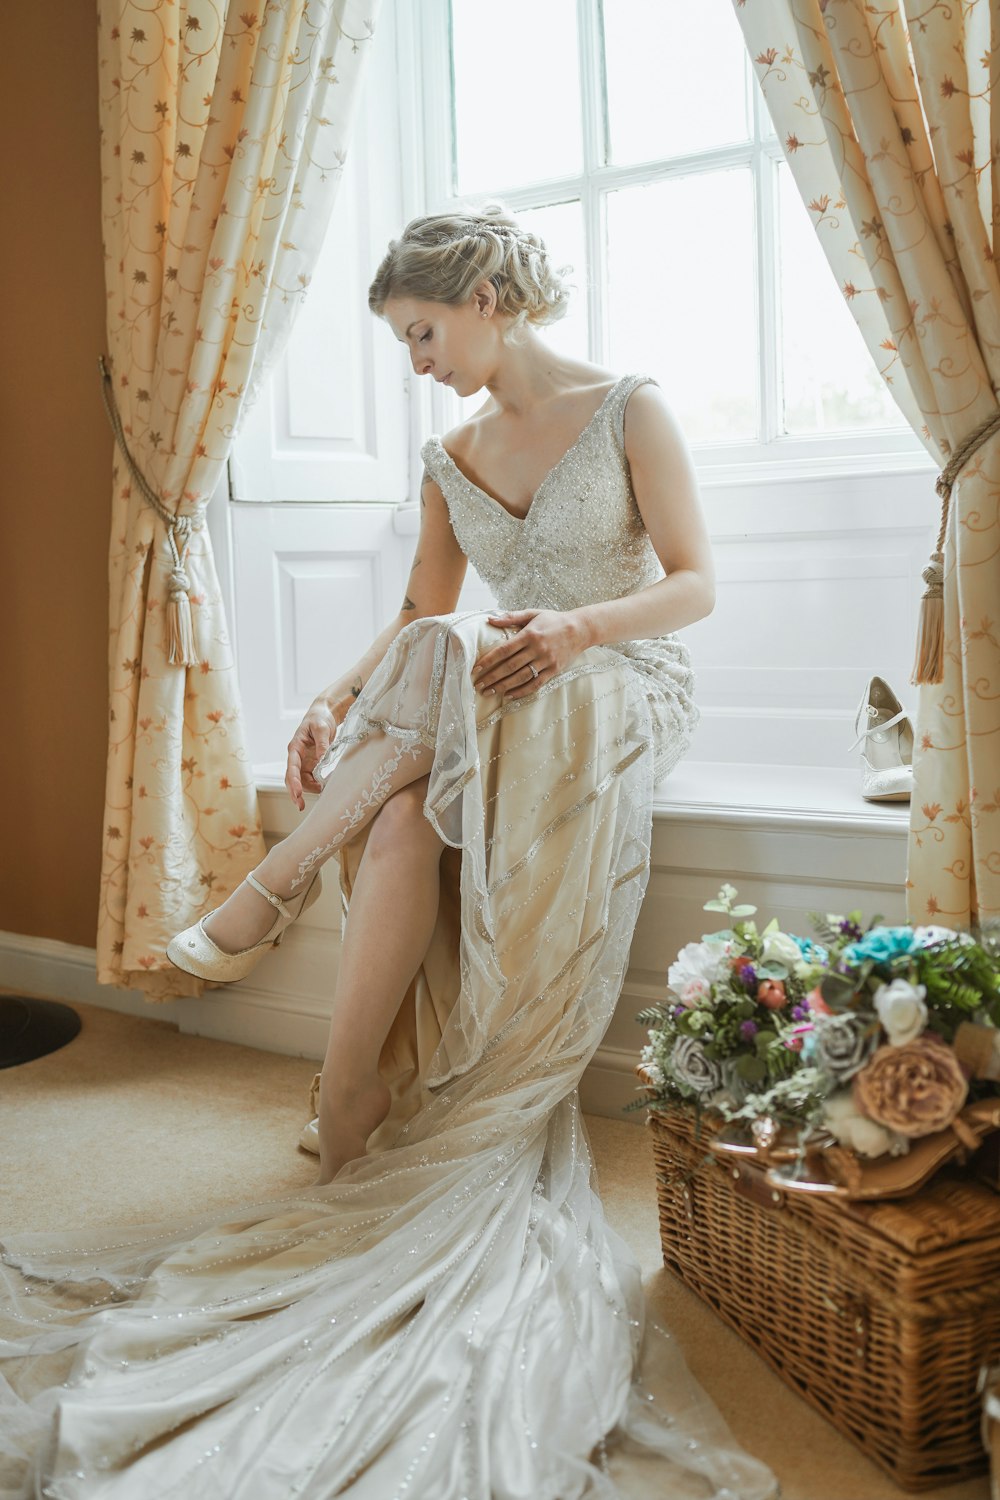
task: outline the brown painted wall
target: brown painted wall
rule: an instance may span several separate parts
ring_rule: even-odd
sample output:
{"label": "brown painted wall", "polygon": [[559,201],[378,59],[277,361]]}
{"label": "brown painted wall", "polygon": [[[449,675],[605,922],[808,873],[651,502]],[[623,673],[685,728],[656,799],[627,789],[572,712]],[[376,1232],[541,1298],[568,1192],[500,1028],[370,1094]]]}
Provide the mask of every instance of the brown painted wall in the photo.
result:
{"label": "brown painted wall", "polygon": [[97,357],[105,348],[98,133],[96,8],[92,0],[69,0],[57,7],[28,4],[5,10],[0,83],[0,137],[5,143],[0,198],[0,616],[0,840],[0,929],[94,946],[98,904],[106,725],[107,555],[113,442],[100,395]]}

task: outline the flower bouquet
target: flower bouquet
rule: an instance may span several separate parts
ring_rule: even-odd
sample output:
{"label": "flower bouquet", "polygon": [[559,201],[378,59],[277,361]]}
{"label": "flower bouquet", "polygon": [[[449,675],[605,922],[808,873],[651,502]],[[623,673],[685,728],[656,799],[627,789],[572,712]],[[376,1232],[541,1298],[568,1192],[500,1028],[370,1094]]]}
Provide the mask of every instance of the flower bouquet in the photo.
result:
{"label": "flower bouquet", "polygon": [[[907,1155],[915,1142],[949,1131],[947,1146],[977,1147],[982,1133],[1000,1120],[1000,1033],[1000,923],[976,937],[939,926],[886,926],[876,916],[865,930],[859,910],[844,915],[809,913],[819,941],[783,932],[775,919],[758,932],[754,905],[735,905],[736,889],[727,883],[703,909],[727,915],[730,925],[685,946],[669,969],[665,1001],[640,1012],[636,1019],[650,1027],[637,1070],[645,1096],[625,1108],[685,1104],[727,1122],[741,1122],[763,1154],[791,1137],[799,1166],[831,1147],[845,1148],[833,1155],[835,1182],[858,1185],[857,1161]],[[967,1107],[982,1099],[993,1101],[979,1116]]]}

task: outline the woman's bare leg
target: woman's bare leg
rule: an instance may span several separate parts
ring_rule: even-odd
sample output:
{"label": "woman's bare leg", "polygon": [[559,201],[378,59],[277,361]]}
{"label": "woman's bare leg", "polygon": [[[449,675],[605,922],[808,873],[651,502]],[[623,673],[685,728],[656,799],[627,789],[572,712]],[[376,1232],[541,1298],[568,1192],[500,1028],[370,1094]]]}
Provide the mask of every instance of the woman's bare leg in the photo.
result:
{"label": "woman's bare leg", "polygon": [[392,795],[375,817],[351,894],[320,1091],[319,1112],[320,1173],[316,1183],[328,1183],[346,1162],[364,1155],[367,1138],[387,1114],[392,1096],[377,1071],[380,1052],[407,988],[427,952],[437,916],[440,885],[440,859],[444,846],[422,812],[427,786],[426,776]]}
{"label": "woman's bare leg", "polygon": [[[395,792],[428,774],[434,753],[420,744],[407,748],[391,737],[376,733],[367,741],[348,750],[334,768],[319,797],[295,831],[272,847],[254,873],[261,883],[283,899],[293,898],[306,889],[313,871],[327,860],[347,837],[355,836]],[[261,940],[275,921],[275,911],[265,898],[243,881],[228,898],[205,919],[205,932],[224,952],[237,952]]]}

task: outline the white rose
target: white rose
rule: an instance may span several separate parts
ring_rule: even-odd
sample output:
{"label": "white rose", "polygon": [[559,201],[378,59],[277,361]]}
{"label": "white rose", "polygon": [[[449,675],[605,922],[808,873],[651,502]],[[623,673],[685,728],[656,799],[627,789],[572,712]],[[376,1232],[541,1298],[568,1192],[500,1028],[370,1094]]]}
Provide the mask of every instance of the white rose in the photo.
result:
{"label": "white rose", "polygon": [[801,960],[802,956],[800,949],[793,939],[778,930],[764,938],[763,957],[765,961],[773,960],[782,964],[789,968],[793,967]]}
{"label": "white rose", "polygon": [[890,985],[881,985],[874,996],[874,1006],[891,1045],[898,1046],[907,1044],[923,1032],[927,1019],[927,1007],[925,1003],[926,987],[922,985],[912,985],[903,978],[895,978]]}
{"label": "white rose", "polygon": [[719,951],[722,945],[705,942],[692,942],[683,947],[668,971],[668,984],[675,993],[682,996],[687,986],[696,980],[706,987],[704,992],[707,996],[707,987],[718,980],[727,967],[726,953]]}
{"label": "white rose", "polygon": [[908,1151],[908,1142],[896,1133],[888,1130],[858,1112],[850,1090],[829,1096],[824,1105],[824,1124],[843,1146],[869,1158],[877,1157],[887,1153],[898,1155]]}
{"label": "white rose", "polygon": [[913,930],[914,942],[919,946],[924,947],[947,940],[951,941],[958,940],[966,945],[975,941],[969,933],[962,932],[938,925],[916,926]]}

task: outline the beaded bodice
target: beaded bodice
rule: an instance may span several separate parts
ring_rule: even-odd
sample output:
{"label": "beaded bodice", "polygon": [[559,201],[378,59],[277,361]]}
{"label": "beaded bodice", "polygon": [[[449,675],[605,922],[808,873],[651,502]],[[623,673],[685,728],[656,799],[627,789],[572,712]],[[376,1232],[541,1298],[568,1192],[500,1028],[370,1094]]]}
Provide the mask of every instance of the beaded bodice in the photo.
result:
{"label": "beaded bodice", "polygon": [[500,608],[569,609],[635,592],[664,576],[633,494],[624,443],[624,407],[632,390],[653,377],[629,373],[616,382],[575,442],[543,479],[522,520],[466,477],[451,458],[437,435],[430,436],[420,450],[427,472],[444,494],[456,539],[484,581],[493,588]]}

